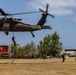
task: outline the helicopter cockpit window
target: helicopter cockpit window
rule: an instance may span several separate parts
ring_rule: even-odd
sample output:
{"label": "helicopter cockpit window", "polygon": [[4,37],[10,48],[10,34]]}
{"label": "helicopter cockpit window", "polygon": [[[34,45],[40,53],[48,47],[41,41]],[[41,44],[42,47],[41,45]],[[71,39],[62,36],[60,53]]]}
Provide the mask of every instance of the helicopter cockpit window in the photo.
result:
{"label": "helicopter cockpit window", "polygon": [[4,23],[3,27],[8,27],[6,28],[10,27],[10,24],[9,23]]}
{"label": "helicopter cockpit window", "polygon": [[3,26],[3,30],[8,30],[6,31],[10,30],[10,23],[4,23]]}

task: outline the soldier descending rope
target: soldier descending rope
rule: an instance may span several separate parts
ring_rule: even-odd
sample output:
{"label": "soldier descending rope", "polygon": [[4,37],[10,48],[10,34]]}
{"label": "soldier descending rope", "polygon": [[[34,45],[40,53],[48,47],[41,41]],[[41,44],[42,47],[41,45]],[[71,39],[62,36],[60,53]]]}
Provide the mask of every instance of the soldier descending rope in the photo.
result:
{"label": "soldier descending rope", "polygon": [[13,59],[11,63],[11,65],[14,61],[16,50],[15,51],[16,43],[14,35],[14,32],[13,35],[12,40],[14,44],[13,53]]}

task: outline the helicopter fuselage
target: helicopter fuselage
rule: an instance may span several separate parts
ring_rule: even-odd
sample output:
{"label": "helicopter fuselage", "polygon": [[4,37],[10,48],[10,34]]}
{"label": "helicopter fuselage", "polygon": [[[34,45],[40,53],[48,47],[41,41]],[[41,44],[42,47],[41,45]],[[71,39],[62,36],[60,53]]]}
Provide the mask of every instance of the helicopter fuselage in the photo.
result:
{"label": "helicopter fuselage", "polygon": [[42,29],[40,25],[33,25],[20,23],[14,24],[7,23],[3,23],[3,25],[0,25],[0,31],[7,31],[12,32],[12,31],[16,32],[21,31],[33,31]]}
{"label": "helicopter fuselage", "polygon": [[[9,18],[0,18],[0,31],[14,32],[20,32],[33,31],[44,29],[51,29],[51,27],[49,26],[43,26],[44,19],[43,21],[40,20],[42,20],[41,18],[37,25],[33,25],[21,22],[21,19]],[[43,16],[42,15],[42,17],[43,17]]]}

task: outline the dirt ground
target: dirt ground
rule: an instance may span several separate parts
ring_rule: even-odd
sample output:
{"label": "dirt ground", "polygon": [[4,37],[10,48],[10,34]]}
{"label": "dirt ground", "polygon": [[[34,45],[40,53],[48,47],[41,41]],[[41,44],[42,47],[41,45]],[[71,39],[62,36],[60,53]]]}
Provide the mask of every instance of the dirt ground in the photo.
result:
{"label": "dirt ground", "polygon": [[63,63],[61,58],[53,58],[44,60],[42,59],[15,59],[14,63],[12,64],[10,64],[12,60],[10,59],[0,59],[0,75],[76,75],[76,64],[74,56],[73,58],[66,58],[65,63],[64,61]]}

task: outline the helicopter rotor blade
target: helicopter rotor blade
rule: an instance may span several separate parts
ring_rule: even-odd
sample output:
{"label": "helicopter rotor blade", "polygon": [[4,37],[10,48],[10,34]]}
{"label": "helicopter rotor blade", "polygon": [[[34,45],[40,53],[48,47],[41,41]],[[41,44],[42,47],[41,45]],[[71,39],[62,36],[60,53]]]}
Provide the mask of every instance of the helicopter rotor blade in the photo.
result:
{"label": "helicopter rotor blade", "polygon": [[48,11],[49,3],[48,5],[47,3],[46,8],[46,14]]}
{"label": "helicopter rotor blade", "polygon": [[1,8],[0,10],[0,14],[1,12],[0,16],[12,16],[17,15],[28,14],[35,13],[39,13],[40,11],[29,12],[17,13],[11,14],[5,13]]}
{"label": "helicopter rotor blade", "polygon": [[27,14],[35,13],[39,13],[41,11],[36,11],[32,12],[28,12],[20,13],[8,14],[8,16],[18,15]]}
{"label": "helicopter rotor blade", "polygon": [[39,11],[44,12],[43,10],[39,8]]}
{"label": "helicopter rotor blade", "polygon": [[5,16],[6,15],[7,15],[0,7],[0,13]]}
{"label": "helicopter rotor blade", "polygon": [[55,16],[48,13],[48,15],[52,17],[53,18],[55,18]]}

